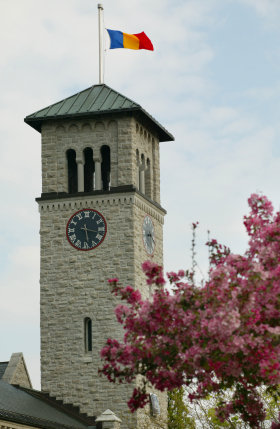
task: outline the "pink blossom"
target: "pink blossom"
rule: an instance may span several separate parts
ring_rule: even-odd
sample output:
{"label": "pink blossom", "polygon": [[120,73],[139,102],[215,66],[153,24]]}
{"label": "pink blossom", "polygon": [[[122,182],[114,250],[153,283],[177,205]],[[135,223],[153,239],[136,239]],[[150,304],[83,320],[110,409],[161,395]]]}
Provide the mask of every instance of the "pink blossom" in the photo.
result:
{"label": "pink blossom", "polygon": [[119,279],[117,278],[110,278],[112,279],[108,279],[108,283],[118,283]]}
{"label": "pink blossom", "polygon": [[[165,283],[161,266],[151,261],[144,262],[142,267],[147,279],[147,284],[156,286],[155,292],[150,300],[143,300],[140,293],[131,286],[122,287],[116,279],[111,279],[112,292],[127,305],[119,304],[115,310],[118,322],[122,324],[124,329],[123,343],[109,338],[101,353],[104,365],[101,371],[112,382],[133,382],[140,374],[158,390],[170,390],[185,384],[195,386],[195,391],[191,399],[205,398],[211,392],[222,392],[225,387],[230,387],[234,393],[233,398],[217,409],[217,415],[222,421],[237,411],[252,428],[258,428],[265,417],[262,401],[258,394],[257,387],[261,385],[277,390],[280,383],[280,238],[280,213],[273,214],[273,207],[266,197],[254,194],[249,198],[250,214],[244,217],[244,222],[249,238],[248,248],[244,255],[232,254],[228,248],[211,239],[208,244],[211,254],[211,266],[209,278],[202,287],[196,286],[188,271],[171,272],[167,274],[173,293],[163,287]],[[143,389],[135,389],[129,403],[129,408],[133,411],[147,403],[148,397],[144,385]],[[183,278],[190,279],[184,283]]]}

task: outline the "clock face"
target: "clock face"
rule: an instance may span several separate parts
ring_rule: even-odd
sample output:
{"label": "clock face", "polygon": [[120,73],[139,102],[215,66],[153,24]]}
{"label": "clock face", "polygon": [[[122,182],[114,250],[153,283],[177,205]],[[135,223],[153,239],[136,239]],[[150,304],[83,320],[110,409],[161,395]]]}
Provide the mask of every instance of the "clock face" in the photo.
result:
{"label": "clock face", "polygon": [[82,209],[71,216],[67,224],[66,231],[66,235],[69,242],[74,248],[78,250],[87,251],[91,250],[95,248],[101,244],[105,238],[107,231],[107,227],[105,219],[102,214],[95,210],[91,209]]}
{"label": "clock face", "polygon": [[152,220],[147,214],[144,219],[142,231],[143,233],[143,240],[145,249],[148,254],[151,255],[154,253],[155,245],[154,225],[153,224]]}

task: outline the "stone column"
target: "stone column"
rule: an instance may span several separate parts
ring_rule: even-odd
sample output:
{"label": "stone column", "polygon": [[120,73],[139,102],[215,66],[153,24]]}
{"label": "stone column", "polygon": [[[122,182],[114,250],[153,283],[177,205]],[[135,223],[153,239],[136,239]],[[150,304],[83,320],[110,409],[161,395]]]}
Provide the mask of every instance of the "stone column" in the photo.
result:
{"label": "stone column", "polygon": [[101,168],[101,159],[99,158],[94,158],[95,168],[95,190],[102,190],[102,185]]}
{"label": "stone column", "polygon": [[136,187],[139,191],[140,183],[140,167],[139,152],[137,148],[136,153]]}
{"label": "stone column", "polygon": [[145,193],[145,166],[142,164],[140,167],[140,180],[139,187],[140,193],[141,191],[144,195]]}
{"label": "stone column", "polygon": [[77,168],[78,189],[78,192],[84,192],[84,157],[82,156],[76,158]]}
{"label": "stone column", "polygon": [[121,423],[122,421],[110,410],[108,409],[100,415],[96,420],[96,422],[102,422],[102,429],[121,429]]}
{"label": "stone column", "polygon": [[136,187],[139,191],[140,185],[140,173],[139,164],[137,164],[136,180]]}

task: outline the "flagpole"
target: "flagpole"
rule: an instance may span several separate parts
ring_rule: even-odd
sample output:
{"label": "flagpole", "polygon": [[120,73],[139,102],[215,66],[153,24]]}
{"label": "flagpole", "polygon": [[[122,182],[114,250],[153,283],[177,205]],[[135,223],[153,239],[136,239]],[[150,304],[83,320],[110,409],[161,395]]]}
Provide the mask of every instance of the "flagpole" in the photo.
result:
{"label": "flagpole", "polygon": [[104,82],[104,59],[103,40],[103,32],[104,34],[103,27],[103,6],[102,4],[98,4],[98,13],[99,33],[99,84],[103,84]]}

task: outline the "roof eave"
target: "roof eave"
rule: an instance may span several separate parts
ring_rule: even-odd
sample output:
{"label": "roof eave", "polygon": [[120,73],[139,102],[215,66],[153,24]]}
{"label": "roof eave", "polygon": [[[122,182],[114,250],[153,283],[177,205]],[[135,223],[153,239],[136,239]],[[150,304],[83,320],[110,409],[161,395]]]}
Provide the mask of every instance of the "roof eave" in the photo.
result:
{"label": "roof eave", "polygon": [[128,108],[114,109],[106,111],[85,112],[72,114],[58,115],[43,117],[31,117],[34,115],[30,115],[24,118],[24,122],[26,123],[36,130],[41,133],[42,123],[47,121],[71,119],[76,118],[92,118],[98,116],[110,115],[128,113],[135,114],[135,116],[139,116],[143,119],[148,120],[150,126],[157,129],[156,130],[160,142],[167,141],[174,141],[174,136],[170,133],[163,127],[150,115],[143,109],[139,106],[134,108]]}

